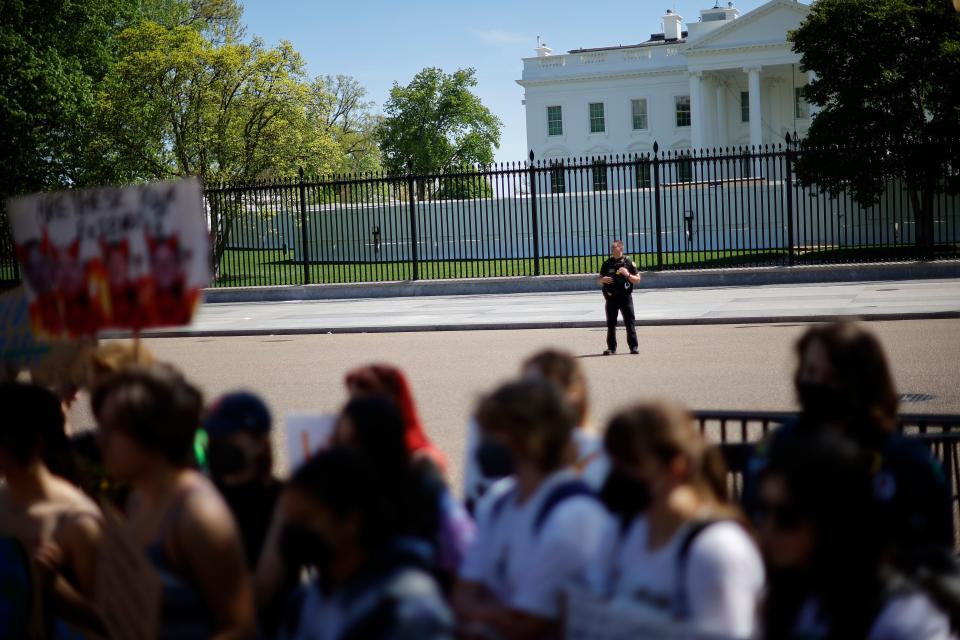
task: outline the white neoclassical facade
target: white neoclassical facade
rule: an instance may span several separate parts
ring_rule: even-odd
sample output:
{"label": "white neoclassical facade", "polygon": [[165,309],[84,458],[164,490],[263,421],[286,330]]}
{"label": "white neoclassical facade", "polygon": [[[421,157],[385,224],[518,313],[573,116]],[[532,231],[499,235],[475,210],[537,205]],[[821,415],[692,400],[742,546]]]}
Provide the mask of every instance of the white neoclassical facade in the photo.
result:
{"label": "white neoclassical facade", "polygon": [[797,0],[773,0],[742,16],[732,4],[702,10],[699,21],[684,25],[682,17],[669,11],[663,18],[664,33],[653,34],[647,41],[634,45],[575,50],[556,56],[545,44],[537,47],[537,56],[524,59],[522,78],[517,81],[524,89],[528,146],[538,160],[651,152],[655,140],[664,151],[782,143],[787,132],[804,134],[812,116],[811,108],[799,95],[808,78],[799,69],[799,58],[786,38],[789,31],[797,28],[811,9]]}

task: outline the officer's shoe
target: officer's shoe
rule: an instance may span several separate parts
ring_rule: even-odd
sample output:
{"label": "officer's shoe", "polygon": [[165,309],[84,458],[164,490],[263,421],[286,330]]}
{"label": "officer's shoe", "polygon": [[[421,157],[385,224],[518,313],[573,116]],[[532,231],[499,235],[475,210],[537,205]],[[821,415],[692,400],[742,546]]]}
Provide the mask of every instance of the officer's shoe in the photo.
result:
{"label": "officer's shoe", "polygon": [[603,352],[603,355],[607,356],[610,355],[614,355],[616,354],[616,350],[608,349]]}
{"label": "officer's shoe", "polygon": [[630,348],[630,353],[634,355],[635,355],[639,354],[639,350],[637,347],[634,347]]}

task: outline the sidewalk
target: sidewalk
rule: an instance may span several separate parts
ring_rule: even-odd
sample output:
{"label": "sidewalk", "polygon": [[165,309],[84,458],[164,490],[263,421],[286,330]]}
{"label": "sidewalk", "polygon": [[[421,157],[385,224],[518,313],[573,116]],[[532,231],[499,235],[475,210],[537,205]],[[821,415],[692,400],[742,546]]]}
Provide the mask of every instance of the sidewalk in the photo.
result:
{"label": "sidewalk", "polygon": [[[596,288],[590,291],[430,296],[266,302],[205,303],[189,327],[143,332],[146,337],[385,332],[586,327],[605,327],[602,296]],[[646,281],[633,293],[638,325],[804,322],[853,317],[869,320],[932,318],[960,318],[960,277],[856,282],[669,288],[645,288]]]}

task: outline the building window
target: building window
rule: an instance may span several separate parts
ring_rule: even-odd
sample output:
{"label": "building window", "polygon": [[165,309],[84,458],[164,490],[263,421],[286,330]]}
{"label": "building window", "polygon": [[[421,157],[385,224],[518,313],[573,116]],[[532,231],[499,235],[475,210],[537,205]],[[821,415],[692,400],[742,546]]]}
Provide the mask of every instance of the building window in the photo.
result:
{"label": "building window", "polygon": [[552,168],[550,170],[550,183],[551,193],[558,194],[565,193],[565,172],[561,163],[557,162],[552,164]]}
{"label": "building window", "polygon": [[635,99],[631,101],[632,123],[633,130],[644,130],[648,128],[647,101],[646,99]]}
{"label": "building window", "polygon": [[562,110],[560,106],[547,106],[548,135],[553,136],[558,136],[563,134],[562,119]]}
{"label": "building window", "polygon": [[678,160],[677,167],[677,182],[693,182],[693,163],[689,156],[685,154]]}
{"label": "building window", "polygon": [[604,162],[601,162],[592,168],[592,173],[593,191],[607,191],[607,169]]}
{"label": "building window", "polygon": [[590,133],[601,133],[605,132],[604,103],[590,103],[589,106],[590,128]]}
{"label": "building window", "polygon": [[652,187],[652,165],[647,161],[641,161],[635,168],[635,173],[636,185],[638,189],[646,189]]}
{"label": "building window", "polygon": [[751,156],[744,156],[741,160],[741,176],[744,178],[748,178],[752,177],[753,171],[753,160]]}
{"label": "building window", "polygon": [[794,97],[795,99],[795,116],[797,119],[810,118],[810,113],[809,104],[804,97],[803,94],[805,87],[795,87]]}
{"label": "building window", "polygon": [[741,122],[746,123],[750,121],[750,99],[749,92],[745,91],[740,93],[741,113]]}
{"label": "building window", "polygon": [[691,127],[691,113],[690,98],[688,94],[683,96],[678,96],[675,98],[676,118],[676,127]]}

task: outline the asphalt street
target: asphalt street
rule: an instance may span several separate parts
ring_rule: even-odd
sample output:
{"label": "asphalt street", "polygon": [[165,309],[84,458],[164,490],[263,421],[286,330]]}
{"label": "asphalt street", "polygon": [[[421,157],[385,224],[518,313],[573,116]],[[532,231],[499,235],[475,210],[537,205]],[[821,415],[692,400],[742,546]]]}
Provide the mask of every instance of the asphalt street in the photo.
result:
{"label": "asphalt street", "polygon": [[[235,388],[254,389],[267,400],[279,424],[287,412],[301,410],[336,412],[346,398],[342,382],[344,374],[355,366],[376,361],[393,363],[407,371],[428,432],[451,459],[450,478],[458,488],[465,443],[464,426],[480,394],[517,373],[524,358],[542,347],[561,347],[579,356],[588,376],[592,399],[592,423],[600,428],[616,408],[654,397],[673,398],[699,409],[786,410],[794,407],[791,379],[794,362],[793,345],[807,324],[739,322],[701,326],[677,325],[639,327],[641,355],[599,356],[604,346],[604,330],[597,328],[543,329],[504,331],[437,331],[360,334],[214,336],[146,339],[143,344],[160,358],[177,364],[201,387],[208,399]],[[924,401],[903,404],[904,412],[960,413],[960,318],[871,322],[867,325],[879,335],[891,360],[899,392],[922,395]],[[891,291],[819,286],[801,290],[811,304],[834,310],[842,304],[905,304],[890,298]],[[911,298],[926,297],[935,310],[960,306],[960,296],[949,293],[958,285],[938,281],[913,284]],[[766,298],[764,305],[797,308],[802,303],[784,300],[774,291],[738,291],[702,295],[728,301]],[[80,427],[93,423],[83,398],[70,418]],[[457,300],[461,306],[480,305],[491,313],[505,313],[492,302]],[[395,312],[388,306],[375,313],[372,306],[366,318],[388,321]],[[601,314],[599,294],[589,297],[592,315]],[[900,289],[900,283],[883,283],[882,289]],[[643,294],[636,300],[638,310],[647,306]],[[276,444],[281,452],[285,446],[278,433]],[[298,304],[285,307],[307,310]]]}

